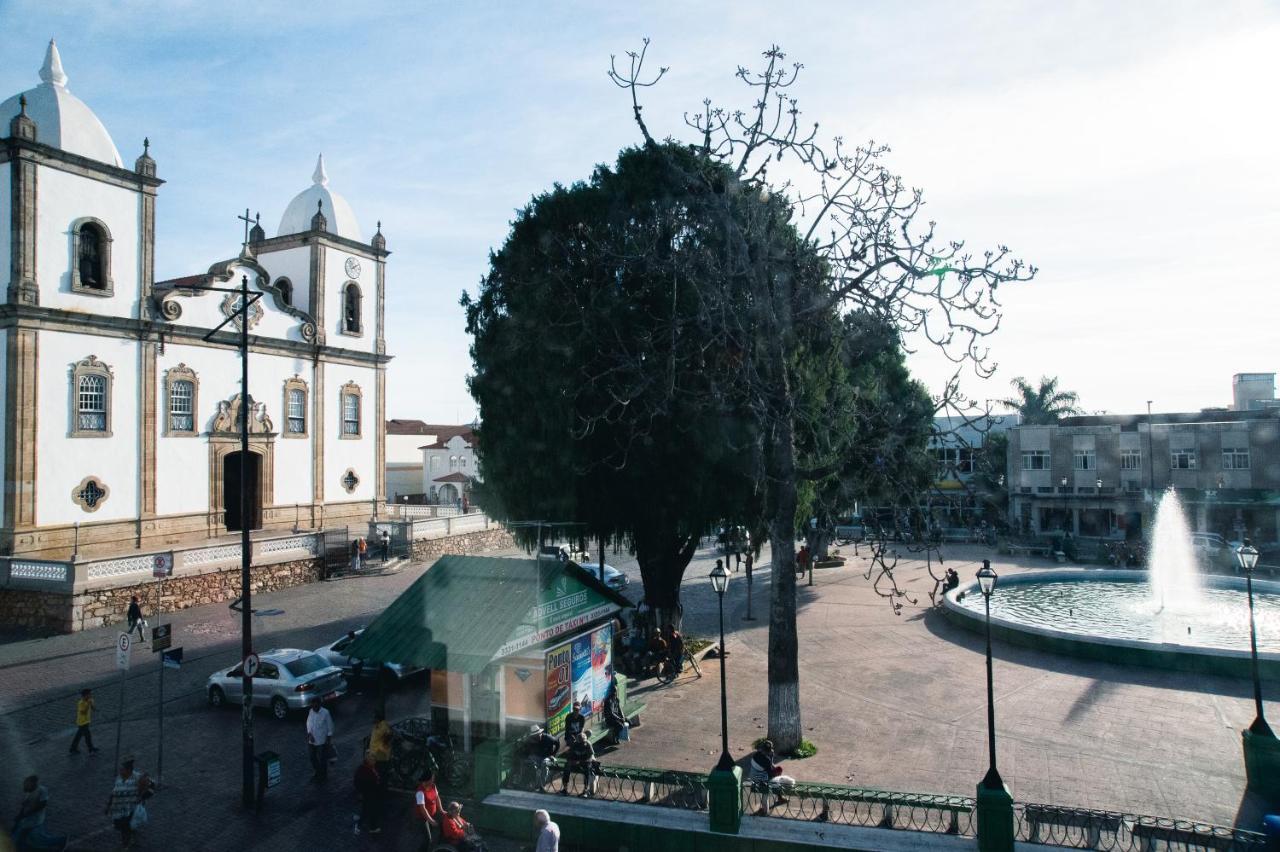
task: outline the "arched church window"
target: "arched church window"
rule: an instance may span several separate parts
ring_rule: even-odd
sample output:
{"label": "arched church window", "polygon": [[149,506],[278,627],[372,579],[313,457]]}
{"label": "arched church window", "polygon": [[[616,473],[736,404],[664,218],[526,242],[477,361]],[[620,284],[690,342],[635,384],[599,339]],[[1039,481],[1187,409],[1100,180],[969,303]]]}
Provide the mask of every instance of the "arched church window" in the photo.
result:
{"label": "arched church window", "polygon": [[361,299],[360,287],[354,282],[349,282],[344,286],[343,297],[343,317],[342,330],[343,334],[358,335],[362,334]]}
{"label": "arched church window", "polygon": [[76,220],[72,229],[73,245],[71,279],[71,291],[85,294],[109,296],[114,291],[110,274],[111,244],[112,240],[109,231],[101,220],[90,218]]}
{"label": "arched church window", "polygon": [[168,406],[165,427],[165,435],[171,437],[193,437],[197,435],[197,425],[196,421],[198,390],[198,381],[195,371],[181,363],[165,371],[165,378]]}
{"label": "arched church window", "polygon": [[73,418],[70,431],[71,437],[106,437],[111,435],[111,398],[113,377],[109,368],[92,355],[73,365],[71,386]]}
{"label": "arched church window", "polygon": [[284,408],[286,417],[285,430],[282,437],[289,438],[304,438],[308,435],[307,424],[308,417],[307,412],[308,394],[307,383],[296,375],[285,382],[284,395]]}
{"label": "arched church window", "polygon": [[275,285],[280,295],[281,300],[287,305],[293,306],[293,286],[290,280],[282,277],[276,280]]}

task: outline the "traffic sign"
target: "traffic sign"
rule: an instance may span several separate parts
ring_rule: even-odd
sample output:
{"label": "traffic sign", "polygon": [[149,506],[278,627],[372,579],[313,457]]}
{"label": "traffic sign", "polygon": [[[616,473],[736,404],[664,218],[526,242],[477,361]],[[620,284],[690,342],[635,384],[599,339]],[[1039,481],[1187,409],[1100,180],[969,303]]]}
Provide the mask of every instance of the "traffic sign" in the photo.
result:
{"label": "traffic sign", "polygon": [[256,675],[260,666],[260,661],[257,654],[249,654],[244,660],[243,665],[244,671],[247,676],[252,677]]}
{"label": "traffic sign", "polygon": [[158,625],[152,628],[151,635],[152,653],[163,651],[171,646],[171,633],[172,625],[167,624],[163,625]]}
{"label": "traffic sign", "polygon": [[183,658],[183,649],[180,645],[179,647],[166,650],[162,653],[162,666],[176,669],[180,668]]}
{"label": "traffic sign", "polygon": [[171,576],[173,572],[174,561],[174,557],[172,552],[153,555],[152,562],[153,577],[160,578]]}
{"label": "traffic sign", "polygon": [[116,664],[118,669],[123,671],[130,669],[130,655],[131,639],[129,633],[119,633],[116,645]]}

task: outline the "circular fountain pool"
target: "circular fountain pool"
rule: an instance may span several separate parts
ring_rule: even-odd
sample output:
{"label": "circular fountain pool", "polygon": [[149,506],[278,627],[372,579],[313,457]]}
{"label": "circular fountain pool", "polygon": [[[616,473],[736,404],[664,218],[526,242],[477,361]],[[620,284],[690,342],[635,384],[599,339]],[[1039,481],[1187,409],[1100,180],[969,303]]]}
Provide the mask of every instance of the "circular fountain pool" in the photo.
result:
{"label": "circular fountain pool", "polygon": [[[1073,569],[1001,576],[991,600],[992,633],[1020,644],[1101,659],[1220,673],[1246,674],[1249,655],[1249,617],[1243,577],[1203,576],[1193,599],[1164,603],[1155,595],[1146,571]],[[1260,662],[1269,672],[1280,672],[1280,583],[1254,580],[1254,598]],[[950,617],[976,629],[983,629],[984,603],[976,582],[949,592],[944,604]]]}

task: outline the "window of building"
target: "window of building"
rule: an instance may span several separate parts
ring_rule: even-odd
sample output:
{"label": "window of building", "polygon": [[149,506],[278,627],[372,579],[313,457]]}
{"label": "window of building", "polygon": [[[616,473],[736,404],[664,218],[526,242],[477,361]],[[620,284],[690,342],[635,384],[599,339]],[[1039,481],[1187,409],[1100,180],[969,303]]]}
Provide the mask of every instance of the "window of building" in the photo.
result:
{"label": "window of building", "polygon": [[449,470],[454,471],[458,469],[458,457],[455,455],[451,455],[449,461]]}
{"label": "window of building", "polygon": [[74,437],[105,437],[111,435],[111,402],[113,377],[109,367],[97,360],[95,355],[73,364],[71,382],[73,420],[70,435]]}
{"label": "window of building", "polygon": [[196,415],[198,408],[198,382],[195,372],[184,364],[180,364],[165,371],[165,382],[167,394],[167,415],[164,432],[165,436],[193,436],[197,435]]}
{"label": "window of building", "polygon": [[1073,452],[1073,466],[1075,470],[1083,471],[1096,469],[1096,456],[1094,450],[1077,450]]}
{"label": "window of building", "polygon": [[1222,451],[1223,464],[1222,465],[1224,470],[1250,470],[1250,452],[1248,448],[1226,448],[1224,447]]}
{"label": "window of building", "polygon": [[110,271],[111,247],[111,236],[105,224],[100,219],[84,218],[73,223],[72,232],[73,249],[72,254],[71,287],[73,292],[91,295],[107,296],[112,295],[113,287]]}
{"label": "window of building", "polygon": [[290,280],[282,277],[276,280],[275,285],[280,295],[281,300],[287,305],[293,306],[293,286]]}
{"label": "window of building", "polygon": [[466,469],[468,465],[467,458],[464,456],[460,456],[459,459],[460,468],[464,470]]}
{"label": "window of building", "polygon": [[282,437],[289,438],[297,438],[306,437],[308,433],[307,425],[308,419],[307,411],[308,397],[308,390],[306,382],[297,375],[285,381],[284,387],[284,397],[285,429]]}
{"label": "window of building", "polygon": [[1187,448],[1183,449],[1175,449],[1171,450],[1171,469],[1193,470],[1197,468],[1197,455],[1195,449]]}
{"label": "window of building", "polygon": [[430,466],[431,470],[439,470],[441,462],[441,457],[437,455],[432,455],[430,458]]}
{"label": "window of building", "polygon": [[1047,451],[1036,450],[1022,451],[1022,470],[1047,470],[1049,467],[1049,455]]}
{"label": "window of building", "polygon": [[361,434],[361,406],[362,394],[358,386],[350,382],[343,386],[340,397],[341,401],[342,423],[341,437],[349,439],[354,438],[359,438]]}
{"label": "window of building", "polygon": [[361,302],[361,295],[359,287],[355,282],[348,282],[345,286],[343,292],[343,308],[342,333],[352,335],[360,335],[362,331]]}
{"label": "window of building", "polygon": [[1141,468],[1141,451],[1136,449],[1126,449],[1121,451],[1121,470],[1137,470]]}

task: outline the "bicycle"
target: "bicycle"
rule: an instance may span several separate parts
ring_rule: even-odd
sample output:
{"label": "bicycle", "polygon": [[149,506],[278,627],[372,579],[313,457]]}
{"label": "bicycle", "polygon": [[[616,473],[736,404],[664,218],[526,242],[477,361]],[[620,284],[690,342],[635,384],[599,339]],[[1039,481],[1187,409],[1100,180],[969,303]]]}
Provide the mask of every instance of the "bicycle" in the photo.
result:
{"label": "bicycle", "polygon": [[[679,676],[679,671],[669,658],[661,662],[655,675],[656,679],[663,685],[667,685],[673,682]],[[692,654],[686,651],[683,657],[684,661],[690,664],[699,679],[703,676],[697,661]]]}
{"label": "bicycle", "polygon": [[445,787],[455,788],[464,786],[470,777],[470,768],[465,759],[455,747],[452,736],[434,734],[429,718],[413,718],[397,723],[393,728],[391,767],[394,775],[409,784],[415,783],[425,769],[430,769]]}

